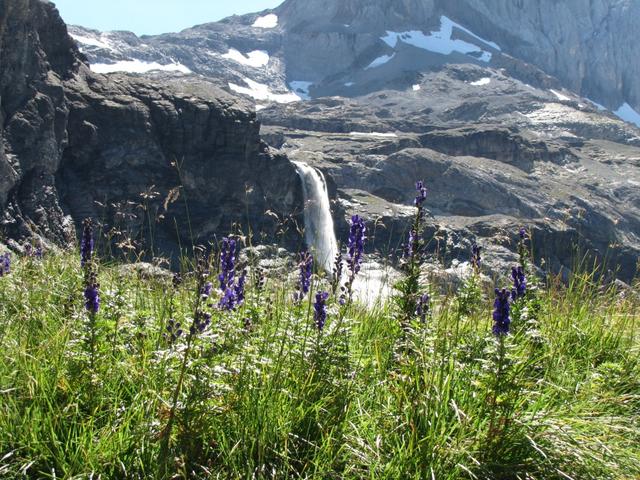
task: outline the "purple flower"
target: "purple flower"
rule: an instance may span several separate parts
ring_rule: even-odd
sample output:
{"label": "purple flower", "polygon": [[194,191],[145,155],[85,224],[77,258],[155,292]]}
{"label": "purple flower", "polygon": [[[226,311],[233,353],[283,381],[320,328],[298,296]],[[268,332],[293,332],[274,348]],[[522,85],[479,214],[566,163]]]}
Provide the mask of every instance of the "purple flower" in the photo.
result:
{"label": "purple flower", "polygon": [[419,181],[417,182],[416,183],[416,189],[418,193],[417,194],[414,201],[415,206],[419,208],[422,208],[422,204],[423,204],[427,197],[427,190],[425,186],[423,181]]}
{"label": "purple flower", "polygon": [[351,222],[348,245],[348,265],[350,272],[350,282],[352,282],[356,275],[360,270],[360,268],[364,247],[366,229],[364,220],[357,215],[352,215]]}
{"label": "purple flower", "polygon": [[233,288],[229,287],[223,293],[223,295],[218,304],[218,308],[229,311],[234,310],[236,306],[236,300],[235,293]]}
{"label": "purple flower", "polygon": [[244,295],[247,273],[244,269],[242,274],[236,281],[235,276],[235,259],[237,244],[236,240],[229,238],[223,238],[220,259],[221,272],[218,277],[223,295],[218,304],[218,308],[230,311],[241,305],[244,301]]}
{"label": "purple flower", "polygon": [[339,285],[342,276],[343,266],[343,257],[341,251],[338,251],[335,258],[333,272],[333,280],[334,284]]}
{"label": "purple flower", "polygon": [[181,324],[173,319],[169,319],[168,323],[166,327],[167,333],[163,334],[164,337],[170,345],[176,342],[179,337],[183,334],[183,330],[181,328]]}
{"label": "purple flower", "polygon": [[482,258],[481,257],[481,253],[482,247],[478,246],[475,242],[472,245],[472,251],[471,262],[473,267],[476,272],[480,270]]}
{"label": "purple flower", "polygon": [[213,289],[213,285],[211,282],[207,282],[202,286],[201,291],[201,296],[203,300],[206,300],[211,294]]}
{"label": "purple flower", "polygon": [[192,325],[190,328],[190,334],[194,335],[197,333],[201,333],[210,325],[211,321],[211,314],[206,312],[199,311],[196,316]]}
{"label": "purple flower", "polygon": [[220,260],[221,272],[218,277],[220,284],[220,289],[223,293],[228,288],[232,286],[234,281],[235,271],[236,240],[224,237],[222,241],[222,246],[220,256]]}
{"label": "purple flower", "polygon": [[237,282],[234,288],[235,302],[236,306],[242,305],[244,301],[245,289],[246,282],[247,276],[247,271],[248,270],[244,269]]}
{"label": "purple flower", "polygon": [[523,227],[522,226],[519,230],[519,235],[521,240],[525,240],[526,238],[526,229]]}
{"label": "purple flower", "polygon": [[93,282],[86,286],[84,291],[85,305],[86,310],[90,313],[94,314],[98,312],[100,304],[99,287],[97,283]]}
{"label": "purple flower", "polygon": [[3,254],[5,255],[0,256],[0,277],[4,276],[9,274],[11,270],[11,261],[10,254],[8,253]]}
{"label": "purple flower", "polygon": [[493,328],[493,334],[496,336],[508,335],[511,321],[510,316],[511,293],[506,289],[495,289],[496,298],[494,302],[493,321],[494,321]]}
{"label": "purple flower", "polygon": [[419,318],[422,323],[425,323],[427,315],[429,311],[430,305],[429,306],[430,299],[429,295],[425,293],[419,297],[416,308],[415,315]]}
{"label": "purple flower", "polygon": [[87,263],[91,262],[93,254],[94,248],[93,227],[93,223],[90,218],[83,221],[83,230],[81,240],[81,266],[84,267]]}
{"label": "purple flower", "polygon": [[326,302],[329,297],[329,293],[324,291],[316,293],[316,300],[313,306],[314,308],[314,320],[319,331],[322,331],[326,322],[327,312]]}
{"label": "purple flower", "polygon": [[417,233],[415,229],[411,229],[409,232],[408,241],[404,248],[403,257],[408,260],[412,259],[415,253],[415,248],[417,244]]}
{"label": "purple flower", "polygon": [[178,289],[182,283],[183,281],[181,274],[179,272],[175,272],[172,279],[172,284],[174,289]]}
{"label": "purple flower", "polygon": [[309,291],[310,287],[312,274],[313,270],[313,257],[309,252],[304,252],[300,254],[300,261],[298,265],[299,269],[299,291],[296,297],[296,301],[301,301],[304,297]]}
{"label": "purple flower", "polygon": [[525,296],[526,292],[527,285],[525,273],[523,268],[520,266],[518,267],[512,267],[511,277],[513,281],[512,297],[514,301]]}

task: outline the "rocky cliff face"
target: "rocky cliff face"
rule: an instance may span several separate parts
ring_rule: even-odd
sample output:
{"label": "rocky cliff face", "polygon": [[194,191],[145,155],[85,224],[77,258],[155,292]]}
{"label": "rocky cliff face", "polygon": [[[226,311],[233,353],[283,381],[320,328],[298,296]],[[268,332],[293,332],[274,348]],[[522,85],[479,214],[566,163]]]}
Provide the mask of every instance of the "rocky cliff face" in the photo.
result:
{"label": "rocky cliff face", "polygon": [[[578,253],[588,250],[626,281],[635,275],[640,243],[640,138],[636,73],[637,3],[620,0],[515,1],[445,0],[288,0],[276,9],[197,26],[178,33],[139,38],[128,32],[98,32],[79,27],[69,29],[82,54],[68,38],[53,6],[33,0],[10,0],[2,4],[1,40],[13,46],[2,50],[2,144],[0,148],[0,198],[5,232],[16,239],[35,233],[62,243],[73,237],[73,225],[87,215],[104,218],[109,226],[149,240],[166,251],[189,243],[192,235],[200,240],[242,224],[273,238],[277,227],[267,209],[281,218],[301,212],[301,187],[288,157],[323,169],[330,188],[337,228],[344,235],[345,217],[357,212],[370,219],[371,244],[382,253],[396,249],[405,239],[410,217],[414,180],[423,178],[429,186],[431,248],[446,268],[467,257],[472,240],[484,244],[492,270],[505,272],[505,264],[515,260],[515,233],[522,224],[534,230],[537,257],[553,270],[571,269]],[[150,228],[143,222],[148,216],[161,220]]]}
{"label": "rocky cliff face", "polygon": [[54,6],[37,0],[6,0],[0,7],[0,84],[1,99],[0,134],[0,209],[4,234],[15,241],[35,236],[64,246],[76,236],[74,226],[89,216],[102,220],[107,228],[153,244],[164,253],[176,252],[178,245],[188,246],[231,231],[235,225],[273,235],[278,227],[265,211],[270,210],[282,217],[301,212],[301,190],[294,166],[283,155],[273,155],[259,137],[259,124],[249,106],[206,80],[187,81],[182,76],[138,79],[122,75],[109,78],[90,72]]}

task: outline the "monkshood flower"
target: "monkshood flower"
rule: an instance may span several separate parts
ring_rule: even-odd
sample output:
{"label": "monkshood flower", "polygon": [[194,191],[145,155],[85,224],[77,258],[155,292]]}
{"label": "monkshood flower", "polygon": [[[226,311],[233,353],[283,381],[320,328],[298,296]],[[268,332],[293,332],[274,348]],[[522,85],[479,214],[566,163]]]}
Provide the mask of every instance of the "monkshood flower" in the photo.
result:
{"label": "monkshood flower", "polygon": [[24,250],[25,256],[33,258],[42,259],[43,254],[43,250],[41,246],[34,248],[31,244],[27,244],[24,246]]}
{"label": "monkshood flower", "polygon": [[519,236],[521,240],[525,240],[526,238],[526,229],[523,227],[521,227],[519,231]]}
{"label": "monkshood flower", "polygon": [[415,206],[421,209],[423,204],[426,200],[427,196],[427,190],[425,186],[423,181],[419,181],[417,182],[416,183],[416,189],[418,193],[417,194],[414,201]]}
{"label": "monkshood flower", "polygon": [[481,253],[482,247],[478,246],[475,242],[472,245],[472,251],[471,262],[473,267],[476,272],[478,272],[481,266],[481,260],[482,262]]}
{"label": "monkshood flower", "polygon": [[225,237],[222,241],[222,246],[220,256],[220,262],[221,272],[218,277],[220,284],[220,289],[223,293],[227,288],[232,287],[234,281],[235,271],[236,240],[234,239]]}
{"label": "monkshood flower", "polygon": [[233,310],[244,303],[245,295],[245,290],[247,275],[247,271],[245,268],[235,284],[226,288],[218,305],[218,308],[229,311]]}
{"label": "monkshood flower", "polygon": [[223,310],[231,311],[231,310],[235,309],[236,305],[236,299],[234,290],[231,286],[225,289],[222,297],[219,302],[218,307]]}
{"label": "monkshood flower", "polygon": [[511,293],[506,289],[495,289],[496,298],[494,302],[493,321],[494,321],[493,328],[493,334],[496,336],[508,335],[511,321],[510,316]]}
{"label": "monkshood flower", "polygon": [[236,306],[240,306],[244,303],[245,293],[245,288],[247,276],[247,271],[248,270],[244,269],[237,282],[234,288],[235,302]]}
{"label": "monkshood flower", "polygon": [[343,268],[343,256],[341,251],[337,252],[334,262],[333,271],[333,282],[339,285],[342,276]]}
{"label": "monkshood flower", "polygon": [[10,254],[8,253],[3,254],[5,255],[0,256],[0,277],[9,274],[11,270],[11,261]]}
{"label": "monkshood flower", "polygon": [[90,313],[94,314],[98,312],[100,304],[99,285],[96,281],[94,276],[86,286],[84,291],[85,305],[86,310]]}
{"label": "monkshood flower", "polygon": [[366,229],[364,220],[357,215],[352,215],[351,222],[348,245],[348,265],[350,272],[350,281],[352,282],[355,276],[360,270],[360,268],[364,247]]}
{"label": "monkshood flower", "polygon": [[425,293],[419,297],[418,301],[416,305],[416,309],[415,313],[422,323],[425,323],[427,315],[429,311],[429,305],[430,299],[429,295]]}
{"label": "monkshood flower", "polygon": [[415,253],[415,248],[417,244],[417,233],[415,229],[411,229],[409,232],[408,241],[406,245],[404,245],[403,258],[410,260],[412,259]]}
{"label": "monkshood flower", "polygon": [[90,218],[83,221],[83,229],[81,241],[81,266],[83,267],[90,262],[91,262],[93,254],[94,248],[93,223]]}
{"label": "monkshood flower", "polygon": [[300,260],[298,265],[299,271],[299,276],[298,291],[294,296],[295,301],[300,302],[309,291],[313,269],[313,256],[307,252],[300,253]]}
{"label": "monkshood flower", "polygon": [[526,292],[527,285],[525,273],[523,268],[520,266],[518,267],[512,267],[511,277],[513,281],[512,297],[514,301],[525,296]]}
{"label": "monkshood flower", "polygon": [[211,321],[211,314],[206,312],[198,311],[191,327],[190,328],[190,334],[194,335],[197,333],[202,333],[210,325]]}
{"label": "monkshood flower", "polygon": [[329,297],[329,293],[322,291],[316,294],[316,300],[313,305],[314,309],[314,320],[317,327],[319,331],[322,331],[326,322],[327,313],[327,309],[326,302]]}
{"label": "monkshood flower", "polygon": [[213,284],[211,282],[207,282],[202,286],[200,294],[203,300],[205,300],[209,298],[212,292],[213,288]]}
{"label": "monkshood flower", "polygon": [[183,334],[183,330],[181,328],[181,323],[177,322],[173,319],[170,319],[166,327],[167,333],[163,334],[163,336],[167,341],[171,345],[176,342],[179,337]]}

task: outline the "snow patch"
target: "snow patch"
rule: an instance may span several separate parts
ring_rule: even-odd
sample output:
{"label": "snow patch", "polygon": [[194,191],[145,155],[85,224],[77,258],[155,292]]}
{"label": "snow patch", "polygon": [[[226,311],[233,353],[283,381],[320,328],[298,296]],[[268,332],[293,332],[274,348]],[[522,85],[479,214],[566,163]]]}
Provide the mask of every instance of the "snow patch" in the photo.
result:
{"label": "snow patch", "polygon": [[396,54],[394,53],[391,55],[384,55],[379,57],[374,60],[366,67],[365,66],[365,70],[378,67],[388,62],[393,58],[394,58]]}
{"label": "snow patch", "polygon": [[278,16],[274,14],[268,14],[264,16],[258,17],[252,25],[252,27],[257,28],[261,28],[266,29],[275,28],[278,24]]}
{"label": "snow patch", "polygon": [[113,51],[114,49],[110,44],[105,41],[95,38],[78,35],[70,34],[71,37],[78,43],[84,45],[94,46],[100,48],[108,49]]}
{"label": "snow patch", "polygon": [[230,89],[241,94],[247,95],[257,100],[263,100],[272,101],[278,103],[290,103],[303,100],[300,96],[294,93],[281,94],[277,94],[270,91],[267,85],[259,83],[247,78],[243,78],[243,80],[249,87],[243,87],[233,83],[228,84]]}
{"label": "snow patch", "polygon": [[449,55],[455,52],[466,54],[485,62],[489,62],[492,58],[492,54],[475,44],[458,39],[452,39],[453,29],[456,28],[464,32],[488,46],[496,50],[500,51],[500,47],[496,44],[483,39],[445,16],[440,16],[440,31],[433,31],[428,35],[420,31],[410,31],[400,32],[386,31],[387,35],[380,38],[392,48],[396,48],[398,40],[425,50],[445,55]]}
{"label": "snow patch", "polygon": [[255,111],[257,112],[262,110],[266,108],[268,106],[266,105],[256,104],[255,107]]}
{"label": "snow patch", "polygon": [[419,84],[415,84],[411,86],[413,91],[417,91],[421,90],[421,86]]}
{"label": "snow patch", "polygon": [[633,109],[629,104],[625,102],[622,106],[615,111],[613,113],[624,121],[635,124],[638,127],[640,127],[640,113]]}
{"label": "snow patch", "polygon": [[223,58],[226,58],[251,67],[257,68],[262,67],[267,65],[270,59],[269,54],[265,51],[259,50],[255,50],[250,52],[245,55],[235,49],[229,49],[228,53],[222,55]]}
{"label": "snow patch", "polygon": [[116,62],[112,64],[98,63],[90,65],[91,70],[100,73],[122,72],[139,73],[143,73],[156,70],[165,71],[174,71],[181,72],[186,74],[191,73],[190,69],[182,64],[178,63],[163,65],[156,62],[145,62],[135,59],[131,60],[124,60]]}
{"label": "snow patch", "polygon": [[349,135],[351,136],[372,137],[393,138],[397,137],[397,134],[393,133],[370,132],[369,132],[350,132]]}
{"label": "snow patch", "polygon": [[345,85],[343,86],[350,87],[355,85],[355,82],[347,82],[343,84]]}
{"label": "snow patch", "polygon": [[290,81],[289,86],[294,93],[298,95],[304,100],[310,100],[310,95],[309,90],[313,83],[314,82],[302,81]]}
{"label": "snow patch", "polygon": [[488,77],[485,77],[473,82],[470,82],[470,85],[475,86],[479,86],[488,85],[491,81],[492,80]]}
{"label": "snow patch", "polygon": [[570,101],[571,99],[565,95],[553,89],[550,89],[550,92],[556,96],[559,100],[564,101]]}

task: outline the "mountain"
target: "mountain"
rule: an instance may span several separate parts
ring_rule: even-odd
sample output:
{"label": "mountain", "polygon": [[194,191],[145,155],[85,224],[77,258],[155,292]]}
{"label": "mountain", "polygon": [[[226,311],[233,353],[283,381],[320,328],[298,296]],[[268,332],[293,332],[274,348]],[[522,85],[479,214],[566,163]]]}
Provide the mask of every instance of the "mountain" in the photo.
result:
{"label": "mountain", "polygon": [[[358,212],[370,219],[370,240],[381,253],[400,245],[410,219],[414,180],[424,178],[430,190],[429,246],[450,267],[467,257],[472,240],[487,247],[489,267],[497,270],[515,259],[516,229],[525,224],[534,232],[536,254],[554,271],[572,268],[576,245],[608,260],[621,279],[629,280],[635,274],[640,245],[640,89],[638,57],[639,4],[623,0],[530,0],[368,0],[288,0],[275,9],[196,26],[177,33],[139,37],[129,32],[100,32],[73,25],[68,30],[78,47],[68,62],[80,65],[72,73],[62,70],[63,107],[71,110],[64,135],[81,139],[69,149],[64,140],[55,144],[63,167],[50,183],[63,192],[61,208],[75,221],[97,210],[80,207],[85,194],[99,188],[103,198],[114,196],[113,204],[136,200],[145,186],[163,185],[162,197],[178,182],[157,164],[157,156],[166,164],[185,155],[195,167],[187,196],[197,202],[198,238],[225,233],[233,221],[243,221],[242,183],[260,184],[249,220],[256,231],[273,224],[260,215],[270,208],[281,217],[301,211],[302,195],[291,159],[318,167],[327,178],[337,232],[344,235],[348,216]],[[99,145],[90,151],[92,129],[85,122],[97,127]],[[210,168],[210,162],[221,162],[215,148],[224,150],[222,168]],[[64,164],[74,172],[91,165],[83,178],[66,172]],[[232,159],[240,153],[242,169],[236,170]],[[69,42],[60,26],[58,44]],[[167,228],[166,245],[177,242]],[[228,133],[224,141],[217,140],[219,128]],[[19,96],[20,92],[3,93],[2,99]],[[212,123],[205,119],[219,114],[222,120]],[[31,1],[53,15],[53,8]],[[112,165],[121,173],[112,177]]]}
{"label": "mountain", "polygon": [[281,227],[263,212],[270,210],[282,218],[302,209],[302,191],[294,166],[282,155],[273,153],[259,138],[259,125],[250,106],[204,79],[152,76],[140,78],[117,74],[107,77],[90,71],[53,4],[36,0],[4,0],[0,5],[0,223],[4,240],[18,250],[20,243],[35,239],[64,247],[76,238],[76,228],[86,216],[99,220],[112,240],[131,247],[133,242],[143,240],[148,254],[150,245],[176,259],[180,249],[230,230],[234,224],[251,226],[273,236]]}

